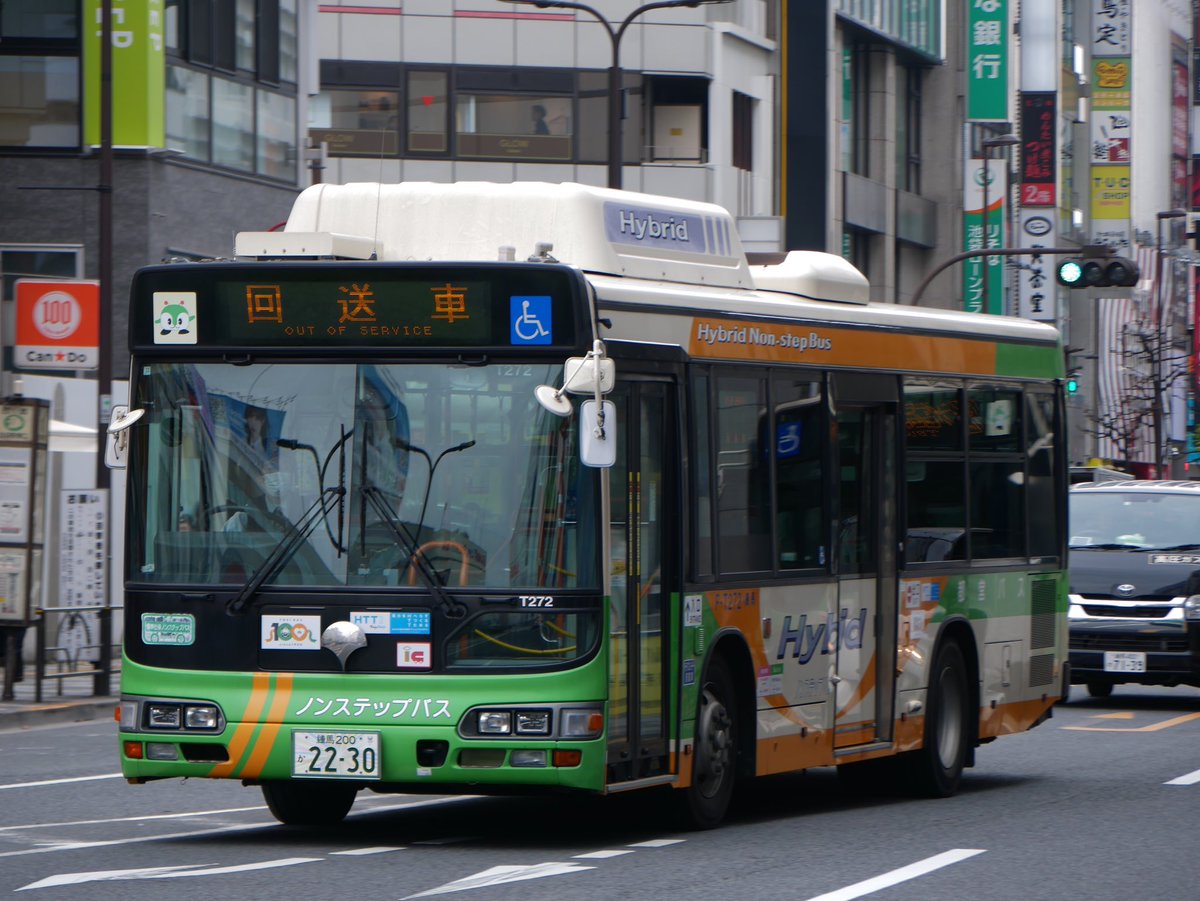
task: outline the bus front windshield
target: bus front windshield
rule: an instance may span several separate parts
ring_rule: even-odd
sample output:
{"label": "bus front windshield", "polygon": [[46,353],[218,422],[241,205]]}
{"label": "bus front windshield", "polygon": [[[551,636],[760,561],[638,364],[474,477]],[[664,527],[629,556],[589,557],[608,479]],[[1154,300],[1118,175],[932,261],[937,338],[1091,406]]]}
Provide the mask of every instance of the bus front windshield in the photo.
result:
{"label": "bus front windshield", "polygon": [[264,568],[266,585],[357,587],[422,586],[432,577],[447,588],[497,589],[598,588],[594,525],[579,513],[595,510],[596,472],[579,466],[575,417],[560,418],[547,413],[534,399],[535,386],[561,381],[561,365],[512,363],[472,366],[290,362],[237,366],[226,363],[154,363],[140,368],[135,404],[148,412],[135,438],[131,469],[131,578],[140,582],[241,585]]}

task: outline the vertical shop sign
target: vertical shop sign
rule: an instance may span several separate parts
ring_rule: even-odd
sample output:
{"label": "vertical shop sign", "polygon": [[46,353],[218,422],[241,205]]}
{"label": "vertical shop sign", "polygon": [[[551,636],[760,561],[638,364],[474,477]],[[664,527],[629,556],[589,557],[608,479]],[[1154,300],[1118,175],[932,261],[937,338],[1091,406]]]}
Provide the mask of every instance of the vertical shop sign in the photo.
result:
{"label": "vertical shop sign", "polygon": [[1009,53],[1008,0],[969,0],[967,23],[967,119],[974,121],[1008,121]]}

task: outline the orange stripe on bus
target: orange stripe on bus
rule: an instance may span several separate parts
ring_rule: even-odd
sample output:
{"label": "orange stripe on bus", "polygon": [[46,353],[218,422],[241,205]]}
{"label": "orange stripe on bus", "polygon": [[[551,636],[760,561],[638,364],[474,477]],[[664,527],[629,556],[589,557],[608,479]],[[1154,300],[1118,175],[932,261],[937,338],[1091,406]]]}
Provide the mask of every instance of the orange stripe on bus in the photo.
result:
{"label": "orange stripe on bus", "polygon": [[250,698],[239,725],[228,747],[229,760],[215,766],[209,774],[210,777],[220,778],[229,776],[240,762],[242,755],[249,744],[252,736],[259,724],[259,719],[269,693],[270,683],[270,675],[266,673],[254,673]]}
{"label": "orange stripe on bus", "polygon": [[282,724],[291,695],[294,675],[290,673],[276,675],[275,694],[263,728],[257,739],[253,752],[240,774],[244,778],[255,778],[259,775],[273,747]]}

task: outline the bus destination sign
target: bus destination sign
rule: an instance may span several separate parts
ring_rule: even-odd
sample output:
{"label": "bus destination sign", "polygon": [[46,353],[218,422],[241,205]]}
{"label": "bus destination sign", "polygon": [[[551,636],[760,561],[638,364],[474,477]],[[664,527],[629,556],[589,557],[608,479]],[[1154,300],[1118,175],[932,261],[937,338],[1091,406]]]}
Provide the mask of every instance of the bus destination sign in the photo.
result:
{"label": "bus destination sign", "polygon": [[154,268],[141,271],[134,283],[135,304],[142,311],[132,325],[135,346],[304,348],[309,347],[388,348],[571,346],[575,343],[574,292],[570,277],[562,270],[458,266],[267,266],[243,265],[235,267],[198,265]]}

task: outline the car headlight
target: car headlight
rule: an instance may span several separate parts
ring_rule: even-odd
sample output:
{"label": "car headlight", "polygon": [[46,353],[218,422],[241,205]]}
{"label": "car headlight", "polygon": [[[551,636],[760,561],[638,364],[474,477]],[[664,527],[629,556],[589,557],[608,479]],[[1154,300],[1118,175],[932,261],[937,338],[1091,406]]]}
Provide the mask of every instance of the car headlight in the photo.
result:
{"label": "car headlight", "polygon": [[1183,609],[1185,620],[1192,621],[1200,621],[1200,595],[1191,595],[1184,601]]}

